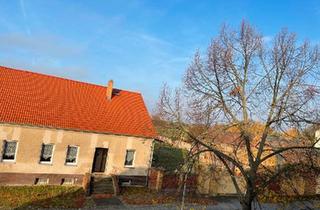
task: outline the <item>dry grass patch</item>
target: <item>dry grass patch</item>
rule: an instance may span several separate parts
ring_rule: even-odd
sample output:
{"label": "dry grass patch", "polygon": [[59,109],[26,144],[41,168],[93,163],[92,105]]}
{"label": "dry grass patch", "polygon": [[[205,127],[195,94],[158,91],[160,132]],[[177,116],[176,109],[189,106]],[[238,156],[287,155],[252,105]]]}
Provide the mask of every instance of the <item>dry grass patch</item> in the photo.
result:
{"label": "dry grass patch", "polygon": [[84,205],[86,200],[84,191],[79,187],[50,186],[0,186],[0,209],[22,209],[30,207],[37,208],[80,208]]}

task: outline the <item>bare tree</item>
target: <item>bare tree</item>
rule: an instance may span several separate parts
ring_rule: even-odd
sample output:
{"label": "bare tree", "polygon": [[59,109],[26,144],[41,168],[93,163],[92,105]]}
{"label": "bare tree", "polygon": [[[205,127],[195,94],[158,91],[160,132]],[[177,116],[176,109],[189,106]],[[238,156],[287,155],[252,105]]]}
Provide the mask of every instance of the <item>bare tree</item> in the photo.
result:
{"label": "bare tree", "polygon": [[[320,53],[319,48],[306,41],[302,42],[297,41],[295,34],[289,33],[285,28],[277,34],[272,41],[267,42],[261,34],[246,22],[243,22],[237,31],[223,26],[219,35],[214,39],[209,47],[206,55],[197,52],[184,77],[184,85],[173,92],[166,85],[161,92],[158,104],[158,111],[163,119],[173,122],[177,129],[183,132],[187,138],[200,148],[194,155],[204,152],[211,152],[221,163],[229,174],[239,197],[243,209],[252,209],[252,203],[264,187],[281,174],[290,169],[274,170],[266,170],[265,163],[269,160],[290,151],[309,151],[314,150],[315,140],[304,135],[302,131],[312,124],[319,124],[319,93],[320,73],[319,69]],[[218,136],[233,128],[238,131],[236,143],[233,152],[227,152],[219,147]],[[276,134],[282,136],[289,128],[295,128],[299,135],[290,144],[278,144],[272,147],[270,138]],[[270,176],[257,185],[260,171],[267,171]],[[258,136],[254,133],[252,126],[256,121],[261,125],[261,131]],[[246,187],[242,189],[236,177],[236,172],[240,173],[244,180]],[[238,158],[241,152],[243,158]],[[277,138],[279,142],[281,138]]]}

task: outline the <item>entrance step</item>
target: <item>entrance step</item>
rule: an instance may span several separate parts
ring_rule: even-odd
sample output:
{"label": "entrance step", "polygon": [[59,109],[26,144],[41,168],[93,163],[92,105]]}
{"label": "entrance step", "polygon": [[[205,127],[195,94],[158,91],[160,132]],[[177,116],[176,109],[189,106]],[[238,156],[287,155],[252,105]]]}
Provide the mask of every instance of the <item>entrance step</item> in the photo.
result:
{"label": "entrance step", "polygon": [[115,194],[117,193],[113,183],[113,180],[111,176],[93,176],[91,180],[91,194]]}

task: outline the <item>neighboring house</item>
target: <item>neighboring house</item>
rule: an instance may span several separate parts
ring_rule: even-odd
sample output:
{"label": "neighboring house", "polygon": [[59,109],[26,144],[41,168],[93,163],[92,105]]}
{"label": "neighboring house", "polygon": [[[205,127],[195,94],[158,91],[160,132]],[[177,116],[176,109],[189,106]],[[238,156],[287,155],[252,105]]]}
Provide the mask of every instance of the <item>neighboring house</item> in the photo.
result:
{"label": "neighboring house", "polygon": [[[212,195],[221,194],[235,194],[237,193],[229,174],[218,158],[217,158],[210,152],[200,154],[199,163],[198,191],[202,194],[208,194]],[[315,172],[311,173],[299,170],[299,166],[294,168],[297,169],[288,175],[285,180],[280,178],[272,183],[272,187],[279,185],[279,193],[286,193],[286,195],[296,195],[297,192],[302,195],[312,195],[320,193],[320,176],[315,176]],[[313,163],[317,166],[319,166],[319,155],[305,150],[294,150],[292,151],[284,152],[265,161],[258,172],[262,173],[269,170],[274,171],[281,169],[289,164],[294,165],[294,164]],[[237,134],[226,132],[216,138],[214,146],[227,153],[230,155],[236,154],[237,159],[241,162],[244,168],[248,167],[246,150],[244,147],[243,142],[239,142],[240,138]],[[306,140],[304,141],[300,139],[289,139],[277,136],[269,136],[265,149],[264,155],[270,154],[272,150],[277,150],[281,148],[297,146],[311,146],[310,142]],[[231,164],[229,166],[235,170],[235,177],[238,182],[240,189],[245,190],[245,183],[239,170]],[[251,147],[254,154],[257,152],[257,147]],[[315,136],[318,138],[320,132],[318,131]]]}
{"label": "neighboring house", "polygon": [[192,144],[181,140],[174,141],[169,138],[162,136],[158,136],[156,137],[159,142],[164,143],[176,148],[183,149],[188,151],[192,148]]}
{"label": "neighboring house", "polygon": [[152,122],[140,93],[116,89],[113,89],[113,81],[109,82],[108,87],[25,71],[8,68],[0,66],[0,145],[0,185],[35,184],[72,184],[81,185],[88,174],[94,176],[118,175],[122,181],[128,184],[145,184],[152,157],[153,140],[156,135]]}
{"label": "neighboring house", "polygon": [[[204,152],[199,155],[198,164],[196,165],[197,181],[197,191],[201,194],[214,195],[221,194],[228,195],[237,193],[229,174],[219,159],[211,152]],[[312,195],[320,193],[320,176],[316,177],[307,173],[293,172],[296,175],[290,177],[290,181],[286,180],[279,180],[273,183],[272,187],[277,186],[284,192],[290,195],[294,195],[298,192],[305,195]],[[239,160],[245,168],[248,167],[246,150],[239,134],[235,132],[226,132],[213,133],[214,139],[211,145],[232,156],[236,154],[235,158]],[[263,167],[260,167],[260,172],[267,170],[277,170],[289,163],[293,164],[306,162],[310,163],[311,157],[313,163],[320,165],[320,161],[319,157],[306,151],[301,151],[294,151],[288,152],[275,156],[264,162]],[[294,146],[305,146],[310,145],[310,141],[303,141],[299,139],[291,139],[278,136],[269,136],[264,154],[266,155],[273,150],[285,147]],[[184,140],[174,141],[164,137],[158,137],[159,141],[160,141],[178,148],[191,148],[191,144],[183,141]],[[231,169],[234,169],[236,179],[240,185],[240,189],[245,190],[245,182],[239,170],[230,163]],[[316,139],[319,139],[320,135],[320,130],[316,132]],[[256,153],[258,147],[252,147],[252,151]],[[195,152],[203,147],[193,147]],[[319,141],[315,146],[320,146]],[[189,147],[185,147],[185,145],[189,145]]]}

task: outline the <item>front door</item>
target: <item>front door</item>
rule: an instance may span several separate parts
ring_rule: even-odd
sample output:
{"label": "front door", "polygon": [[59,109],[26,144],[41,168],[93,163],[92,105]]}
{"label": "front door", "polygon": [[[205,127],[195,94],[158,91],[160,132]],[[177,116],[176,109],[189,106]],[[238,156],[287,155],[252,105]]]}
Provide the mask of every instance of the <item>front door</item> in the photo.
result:
{"label": "front door", "polygon": [[103,172],[105,171],[107,155],[108,153],[108,149],[104,148],[96,148],[94,158],[92,170],[92,172]]}

